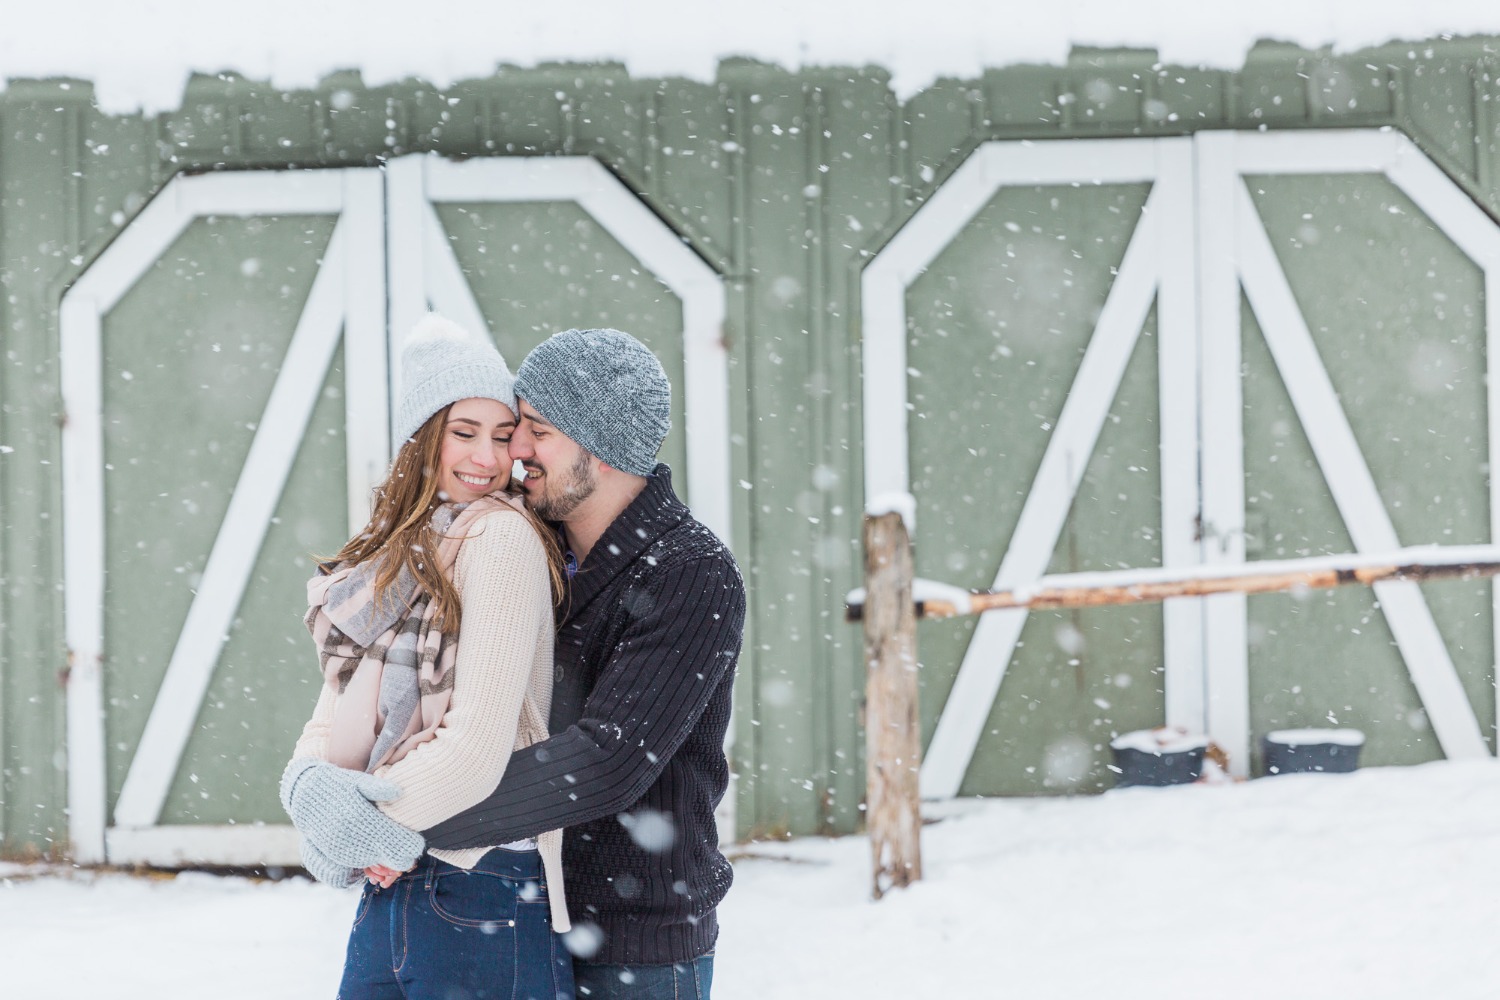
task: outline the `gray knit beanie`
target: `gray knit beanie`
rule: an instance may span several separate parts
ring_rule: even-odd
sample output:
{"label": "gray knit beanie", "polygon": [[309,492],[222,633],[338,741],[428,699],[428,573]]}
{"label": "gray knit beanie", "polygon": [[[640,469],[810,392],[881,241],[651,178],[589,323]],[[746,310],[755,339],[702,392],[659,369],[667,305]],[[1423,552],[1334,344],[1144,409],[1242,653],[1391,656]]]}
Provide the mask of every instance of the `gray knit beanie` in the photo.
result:
{"label": "gray knit beanie", "polygon": [[394,430],[397,448],[418,431],[431,416],[457,400],[477,397],[497,400],[515,409],[514,378],[497,349],[482,336],[474,336],[451,321],[435,313],[429,313],[415,325],[404,344],[402,356],[402,383]]}
{"label": "gray knit beanie", "polygon": [[633,475],[650,476],[655,469],[657,453],[671,426],[671,385],[658,359],[643,343],[627,333],[611,329],[571,330],[557,333],[533,349],[518,367],[515,394],[580,446],[612,467]]}

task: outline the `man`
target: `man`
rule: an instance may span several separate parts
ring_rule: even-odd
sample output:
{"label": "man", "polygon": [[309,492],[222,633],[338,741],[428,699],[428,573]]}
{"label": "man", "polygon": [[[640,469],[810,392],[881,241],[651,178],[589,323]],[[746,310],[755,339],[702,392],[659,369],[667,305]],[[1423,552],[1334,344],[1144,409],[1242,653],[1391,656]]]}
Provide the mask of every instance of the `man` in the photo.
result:
{"label": "man", "polygon": [[[559,612],[551,738],[514,755],[498,788],[485,800],[424,833],[426,846],[451,849],[510,842],[565,826],[564,869],[574,930],[569,939],[580,997],[709,997],[717,908],[733,877],[718,845],[713,813],[729,782],[723,748],[745,612],[743,583],[728,547],[694,518],[672,490],[669,468],[654,461],[670,425],[670,385],[656,357],[635,338],[615,330],[570,330],[551,337],[528,355],[516,374],[520,424],[510,443],[510,457],[524,466],[527,505],[558,528],[570,579]],[[328,766],[289,777],[289,812],[312,846],[340,865],[408,867],[422,849],[422,839],[388,819],[371,803],[369,778]]]}

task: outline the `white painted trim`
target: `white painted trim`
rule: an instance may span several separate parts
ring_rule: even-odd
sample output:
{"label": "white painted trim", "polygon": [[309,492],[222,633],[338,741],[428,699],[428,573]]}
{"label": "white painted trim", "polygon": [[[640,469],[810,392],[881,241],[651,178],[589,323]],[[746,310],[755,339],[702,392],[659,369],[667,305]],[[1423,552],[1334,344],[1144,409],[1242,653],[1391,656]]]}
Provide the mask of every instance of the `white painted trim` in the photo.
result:
{"label": "white painted trim", "polygon": [[[1045,573],[1087,465],[1156,294],[1161,202],[1167,197],[1158,186],[1151,192],[1068,394],[992,587],[1009,590],[1029,583]],[[923,798],[950,798],[957,794],[1010,661],[1026,617],[1025,611],[1002,611],[980,617],[922,764],[920,783]]]}
{"label": "white painted trim", "polygon": [[66,691],[69,834],[74,859],[86,864],[104,861],[106,770],[102,682],[104,579],[104,513],[102,439],[101,310],[97,301],[84,294],[68,293],[60,304],[61,387],[66,421],[62,432],[64,597],[65,636],[70,666]]}
{"label": "white painted trim", "polygon": [[[1500,271],[1487,271],[1485,275],[1485,307],[1487,375],[1486,382],[1488,445],[1488,457],[1491,481],[1490,502],[1490,540],[1492,544],[1500,541],[1500,504],[1496,500],[1496,490],[1493,484],[1496,473],[1500,468],[1500,372],[1489,374],[1489,368],[1500,355]],[[1493,620],[1494,657],[1500,661],[1500,586],[1491,580],[1491,604]],[[1492,664],[1492,676],[1497,679],[1495,694],[1496,725],[1500,727],[1500,664]],[[1496,734],[1497,754],[1500,754],[1500,733]]]}
{"label": "white painted trim", "polygon": [[109,858],[167,868],[196,865],[300,867],[299,835],[295,828],[287,825],[254,824],[129,827],[110,828],[107,837]]}
{"label": "white painted trim", "polygon": [[909,492],[909,443],[907,421],[907,367],[906,289],[997,192],[1000,182],[987,176],[992,144],[986,144],[955,171],[862,271],[861,282],[862,370],[865,497],[869,498]]}
{"label": "white painted trim", "polygon": [[[388,374],[391,400],[399,400],[401,391],[401,352],[408,334],[429,308],[425,264],[426,255],[424,233],[428,210],[425,189],[424,155],[408,155],[390,161],[384,166],[386,186],[386,258],[389,325]],[[404,442],[397,440],[394,425],[396,406],[391,406],[389,448],[392,457]]]}
{"label": "white painted trim", "polygon": [[65,297],[90,297],[99,303],[100,315],[107,314],[194,219],[202,215],[338,214],[341,197],[342,170],[287,173],[258,171],[175,176],[70,288]]}
{"label": "white painted trim", "polygon": [[383,480],[390,453],[389,435],[390,407],[385,281],[384,180],[378,171],[354,168],[343,172],[345,181],[344,206],[340,223],[347,227],[342,295],[344,323],[343,340],[348,533],[352,536],[369,522],[373,489]]}
{"label": "white painted trim", "polygon": [[1159,166],[1157,140],[1084,139],[1061,141],[986,142],[978,152],[992,191],[1002,186],[1096,186],[1151,182],[1156,179]]}
{"label": "white painted trim", "polygon": [[1427,157],[1406,140],[1406,147],[1386,176],[1401,190],[1410,197],[1419,209],[1468,257],[1487,273],[1500,270],[1500,232],[1493,221]]}
{"label": "white painted trim", "polygon": [[[1244,286],[1308,440],[1357,551],[1366,552],[1400,548],[1400,542],[1325,367],[1245,186],[1238,182],[1237,244]],[[1417,584],[1405,582],[1378,583],[1374,588],[1441,747],[1450,759],[1488,756],[1488,749],[1451,658]]]}
{"label": "white painted trim", "polygon": [[[1164,568],[1196,567],[1201,561],[1198,526],[1201,504],[1199,459],[1200,371],[1196,273],[1196,238],[1194,214],[1194,149],[1190,138],[1161,140],[1154,144],[1158,162],[1155,189],[1163,193],[1156,203],[1159,272],[1157,293],[1161,524],[1161,559]],[[1206,731],[1203,606],[1200,598],[1171,599],[1162,604],[1165,722],[1195,732]]]}
{"label": "white painted trim", "polygon": [[[1199,133],[1195,138],[1195,153],[1200,363],[1202,511],[1201,562],[1209,566],[1242,564],[1245,560],[1245,522],[1241,302],[1234,234],[1237,223],[1235,156],[1241,137],[1238,133]],[[1204,715],[1207,732],[1228,752],[1231,773],[1240,778],[1249,774],[1248,638],[1246,597],[1240,594],[1224,594],[1204,599]]]}
{"label": "white painted trim", "polygon": [[567,156],[533,156],[482,158],[454,161],[431,155],[422,159],[427,168],[426,195],[433,202],[458,203],[578,201],[591,192],[618,183],[601,164],[589,157]]}
{"label": "white painted trim", "polygon": [[345,170],[298,170],[294,171],[246,171],[216,172],[183,177],[175,189],[179,210],[189,216],[337,215],[342,208]]}
{"label": "white painted trim", "polygon": [[1395,131],[1336,129],[1319,130],[1312,129],[1271,132],[1199,132],[1195,138],[1232,136],[1234,141],[1235,167],[1240,175],[1279,175],[1383,172],[1394,164],[1409,141]]}
{"label": "white painted trim", "polygon": [[181,211],[176,193],[179,187],[190,182],[192,178],[179,177],[173,179],[116,238],[65,293],[62,299],[92,299],[97,303],[99,316],[107,314],[193,221],[193,217]]}
{"label": "white painted trim", "polygon": [[898,261],[884,267],[883,253],[865,268],[861,280],[862,402],[864,481],[866,503],[877,497],[909,493],[909,446],[906,403],[907,397],[906,290],[909,279],[902,272]]}
{"label": "white painted trim", "polygon": [[686,480],[695,515],[728,545],[732,538],[730,392],[725,331],[727,304],[718,277],[703,275],[678,277],[685,328],[694,333],[684,344],[684,432],[688,464]]}
{"label": "white painted trim", "polygon": [[1000,184],[987,176],[990,144],[984,145],[955,171],[863,270],[861,278],[862,396],[865,498],[909,493],[909,449],[907,405],[907,367],[906,289],[994,195]]}

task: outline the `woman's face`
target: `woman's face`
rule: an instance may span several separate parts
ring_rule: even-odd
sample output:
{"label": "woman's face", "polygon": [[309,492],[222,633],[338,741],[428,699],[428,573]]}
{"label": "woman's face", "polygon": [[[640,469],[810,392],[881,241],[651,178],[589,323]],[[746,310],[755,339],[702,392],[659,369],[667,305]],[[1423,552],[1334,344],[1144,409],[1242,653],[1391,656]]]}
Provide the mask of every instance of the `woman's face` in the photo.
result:
{"label": "woman's face", "polygon": [[495,400],[483,398],[467,398],[456,402],[450,407],[445,424],[439,462],[439,491],[442,499],[458,502],[470,502],[505,485],[511,468],[507,447],[516,425],[516,417],[510,407]]}

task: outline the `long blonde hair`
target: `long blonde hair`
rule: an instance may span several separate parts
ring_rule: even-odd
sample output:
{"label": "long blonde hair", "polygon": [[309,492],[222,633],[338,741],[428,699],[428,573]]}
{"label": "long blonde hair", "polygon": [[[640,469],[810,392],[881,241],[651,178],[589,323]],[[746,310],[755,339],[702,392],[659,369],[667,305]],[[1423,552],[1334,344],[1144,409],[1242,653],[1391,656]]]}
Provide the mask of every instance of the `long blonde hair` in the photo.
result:
{"label": "long blonde hair", "polygon": [[[373,558],[381,560],[374,583],[376,602],[383,600],[405,567],[432,599],[435,617],[444,632],[457,634],[461,620],[461,602],[452,581],[442,571],[437,555],[440,538],[431,526],[432,513],[442,500],[439,496],[439,474],[442,445],[451,404],[431,416],[399,449],[386,480],[375,488],[372,516],[365,528],[350,539],[330,561],[354,565]],[[563,562],[557,538],[529,508],[523,513],[541,539],[546,554],[554,604],[561,602],[563,592]],[[515,496],[518,486],[512,479],[507,485],[506,492]]]}

